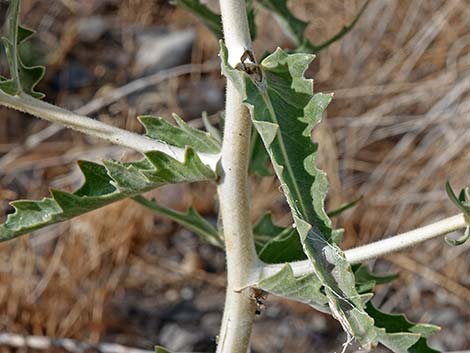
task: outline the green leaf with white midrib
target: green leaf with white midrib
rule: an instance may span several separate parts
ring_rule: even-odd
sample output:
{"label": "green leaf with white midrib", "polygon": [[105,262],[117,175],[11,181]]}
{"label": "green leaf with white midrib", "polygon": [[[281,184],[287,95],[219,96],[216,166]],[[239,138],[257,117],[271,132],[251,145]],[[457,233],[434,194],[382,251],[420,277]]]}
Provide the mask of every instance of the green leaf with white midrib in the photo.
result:
{"label": "green leaf with white midrib", "polygon": [[328,300],[322,290],[323,284],[321,280],[313,273],[295,278],[291,266],[286,264],[279,272],[272,276],[260,280],[256,285],[259,288],[269,293],[305,303],[322,312],[330,312],[328,306]]}
{"label": "green leaf with white midrib", "polygon": [[265,144],[289,205],[306,254],[312,262],[316,275],[321,279],[332,314],[338,319],[349,334],[353,335],[364,345],[375,343],[377,338],[374,330],[373,321],[363,310],[364,302],[355,289],[354,276],[341,250],[332,243],[332,234],[331,223],[324,209],[324,200],[326,196],[327,182],[325,175],[314,167],[314,158],[317,147],[310,140],[311,129],[320,120],[322,112],[331,99],[330,95],[318,94],[312,95],[312,83],[302,77],[313,57],[306,54],[296,54],[288,55],[279,49],[261,62],[264,81],[257,82],[244,72],[229,67],[226,60],[227,56],[226,49],[222,46],[221,55],[224,62],[223,71],[236,85],[250,110],[254,124]]}
{"label": "green leaf with white midrib", "polygon": [[[123,199],[136,196],[165,184],[214,180],[218,177],[216,173],[201,161],[197,153],[192,147],[193,143],[197,149],[203,149],[210,145],[210,150],[215,150],[214,139],[200,131],[195,145],[195,129],[190,128],[180,120],[180,127],[173,126],[173,134],[167,141],[185,149],[183,161],[179,161],[161,151],[151,151],[144,153],[144,158],[136,162],[124,163],[113,161],[103,161],[104,165],[83,161],[78,163],[85,178],[84,183],[78,190],[73,193],[56,190],[51,190],[51,197],[38,201],[21,200],[10,203],[15,209],[15,213],[8,215],[4,224],[0,225],[0,241],[4,241],[49,225],[64,221]],[[147,118],[141,120],[147,129],[153,127],[154,118]]]}
{"label": "green leaf with white midrib", "polygon": [[141,116],[138,118],[144,126],[146,130],[146,136],[153,138],[177,147],[183,148],[187,146],[192,148],[197,152],[218,154],[220,151],[221,145],[211,134],[191,127],[182,119],[177,115],[173,113],[173,118],[176,122],[178,126],[173,125],[161,117],[145,116]]}
{"label": "green leaf with white midrib", "polygon": [[[106,161],[104,166],[90,162],[80,161],[79,165],[86,178],[83,186],[75,194],[57,190],[51,190],[52,198],[46,198],[40,201],[17,201],[10,203],[15,209],[15,213],[8,215],[5,223],[0,226],[0,241],[4,241],[46,226],[67,220],[74,217],[126,198],[135,196],[168,183],[191,182],[209,180],[213,180],[217,177],[214,172],[202,163],[195,152],[191,149],[187,149],[185,159],[182,163],[160,152],[150,152],[145,154],[147,161],[155,167],[151,170],[138,168],[131,164],[127,164],[111,161]],[[99,190],[103,192],[86,194],[83,190]],[[166,168],[161,168],[162,164],[166,164]],[[90,185],[95,183],[101,186]],[[159,164],[159,169],[155,166]],[[184,171],[185,175],[180,174]]]}
{"label": "green leaf with white midrib", "polygon": [[[366,264],[353,266],[356,278],[356,286],[366,304],[365,308],[367,313],[373,318],[378,342],[397,353],[438,353],[440,352],[428,346],[427,338],[440,328],[436,325],[411,323],[403,314],[391,314],[380,311],[372,303],[372,292],[376,284],[386,283],[397,277],[393,274],[381,275],[370,272]],[[294,278],[291,266],[287,263],[279,272],[272,276],[259,280],[254,286],[268,293],[308,304],[320,311],[331,314],[328,304],[328,300],[324,293],[322,281],[313,273]],[[370,285],[365,287],[366,282]],[[361,288],[366,290],[361,292]]]}
{"label": "green leaf with white midrib", "polygon": [[355,337],[364,346],[374,345],[382,341],[392,341],[397,352],[405,351],[420,339],[419,335],[403,332],[388,334],[384,328],[375,326],[374,320],[364,308],[373,295],[369,291],[380,278],[367,274],[361,273],[363,281],[357,283],[364,292],[359,293],[356,288],[356,278],[341,249],[336,245],[337,239],[336,233],[331,227],[331,222],[324,208],[328,183],[325,173],[315,167],[315,156],[318,148],[311,140],[311,131],[320,120],[323,111],[331,99],[331,95],[319,94],[314,95],[311,81],[304,78],[304,73],[312,59],[312,55],[300,54],[289,55],[279,49],[260,64],[264,79],[260,82],[243,71],[231,68],[227,62],[226,50],[222,45],[223,72],[237,87],[250,111],[254,125],[262,138],[291,210],[296,230],[299,234],[305,253],[312,262],[314,273],[309,275],[308,280],[318,284],[309,287],[305,277],[295,278],[289,265],[285,266],[281,272],[273,276],[260,279],[255,285],[268,292],[308,303],[316,308],[330,313],[340,322],[347,333]]}

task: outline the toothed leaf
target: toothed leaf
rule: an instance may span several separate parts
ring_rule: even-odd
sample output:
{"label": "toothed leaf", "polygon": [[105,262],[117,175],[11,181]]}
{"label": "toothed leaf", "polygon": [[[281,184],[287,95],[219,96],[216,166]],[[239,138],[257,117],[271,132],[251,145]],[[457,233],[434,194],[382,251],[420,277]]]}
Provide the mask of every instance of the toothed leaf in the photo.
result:
{"label": "toothed leaf", "polygon": [[5,241],[46,226],[61,222],[123,199],[136,196],[142,193],[168,183],[192,182],[216,179],[216,174],[210,168],[203,164],[194,150],[187,148],[184,161],[180,162],[160,152],[148,152],[142,161],[131,163],[122,163],[114,161],[105,161],[103,165],[85,161],[80,161],[79,166],[85,178],[84,184],[74,193],[70,193],[57,190],[51,190],[51,198],[45,198],[39,201],[31,201],[21,200],[10,203],[16,211],[8,216],[4,224],[0,225],[0,241]]}
{"label": "toothed leaf", "polygon": [[[7,217],[6,222],[0,226],[0,241],[7,240],[51,224],[57,223],[96,209],[125,198],[137,196],[144,192],[165,184],[213,180],[217,177],[214,171],[207,166],[203,164],[195,150],[210,153],[217,151],[219,144],[206,133],[189,127],[182,119],[176,118],[179,127],[166,123],[158,125],[154,122],[164,121],[153,118],[145,117],[141,119],[148,132],[149,137],[156,137],[173,146],[185,148],[184,160],[181,162],[160,151],[150,151],[144,154],[145,158],[135,162],[125,163],[114,161],[104,161],[102,165],[90,162],[80,161],[79,166],[85,178],[83,185],[73,193],[64,192],[59,190],[51,190],[52,198],[46,198],[40,201],[19,201],[11,202],[16,211]],[[194,221],[196,229],[203,229],[213,242],[217,241],[216,231],[193,210],[189,210],[187,214],[174,213],[170,215],[178,221]],[[157,128],[161,128],[167,134],[164,138]],[[172,212],[168,211],[167,216]]]}
{"label": "toothed leaf", "polygon": [[45,69],[41,66],[28,66],[24,64],[20,56],[20,45],[35,32],[19,24],[20,0],[11,0],[6,17],[5,30],[5,35],[1,38],[6,54],[10,72],[10,78],[0,77],[0,90],[9,95],[17,95],[21,93],[25,93],[37,98],[45,97],[43,93],[36,92],[34,88],[44,75]]}
{"label": "toothed leaf", "polygon": [[378,334],[379,342],[386,346],[394,352],[399,353],[438,353],[440,352],[428,346],[427,339],[433,333],[441,329],[435,325],[425,324],[418,324],[408,321],[404,315],[400,314],[390,314],[382,312],[376,308],[370,301],[366,305],[366,309],[370,316],[374,319]]}
{"label": "toothed leaf", "polygon": [[148,137],[156,139],[174,146],[183,148],[188,146],[198,152],[209,153],[220,153],[220,143],[212,137],[210,133],[199,130],[191,127],[182,119],[178,115],[174,114],[172,115],[178,126],[173,125],[161,117],[145,116],[140,116],[139,119],[144,126]]}
{"label": "toothed leaf", "polygon": [[[247,72],[229,67],[226,48],[222,46],[221,55],[223,62],[223,72],[236,86],[250,111],[254,124],[264,143],[292,213],[296,230],[300,237],[304,252],[311,262],[316,277],[320,281],[331,313],[340,322],[347,333],[353,336],[365,347],[378,344],[380,330],[374,326],[374,321],[365,310],[365,303],[372,297],[370,293],[360,294],[356,288],[356,278],[342,251],[337,245],[338,233],[333,231],[330,220],[324,208],[328,183],[325,173],[315,167],[317,147],[311,140],[311,133],[331,99],[331,95],[318,93],[314,95],[312,82],[303,76],[313,57],[306,54],[287,54],[280,49],[263,60],[259,66],[260,75],[251,75]],[[292,292],[300,284],[291,278]],[[306,301],[299,296],[298,300]]]}
{"label": "toothed leaf", "polygon": [[263,279],[256,284],[257,287],[269,293],[304,303],[310,305],[320,311],[325,312],[329,312],[328,303],[328,299],[323,292],[323,284],[314,273],[295,278],[291,265],[286,264],[281,271],[270,277]]}
{"label": "toothed leaf", "polygon": [[261,137],[270,156],[276,174],[279,179],[293,216],[305,253],[312,262],[315,272],[325,289],[325,293],[333,316],[340,321],[346,331],[357,338],[364,346],[376,342],[373,320],[365,312],[355,287],[354,276],[341,250],[332,241],[331,223],[324,209],[324,202],[328,185],[326,175],[315,167],[315,156],[317,148],[311,141],[311,130],[319,121],[323,111],[331,99],[331,95],[312,94],[313,86],[311,80],[306,80],[303,75],[313,57],[305,54],[297,54],[289,55],[280,49],[263,60],[260,66],[264,80],[260,83],[243,71],[233,69],[228,65],[226,49],[222,47],[223,73],[236,85],[250,110],[254,125]]}

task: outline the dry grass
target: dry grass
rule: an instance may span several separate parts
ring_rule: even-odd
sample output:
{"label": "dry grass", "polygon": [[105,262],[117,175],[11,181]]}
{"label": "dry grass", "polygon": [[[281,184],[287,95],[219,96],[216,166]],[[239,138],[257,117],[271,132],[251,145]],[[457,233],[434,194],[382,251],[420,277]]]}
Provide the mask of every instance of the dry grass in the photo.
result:
{"label": "dry grass", "polygon": [[[457,188],[469,183],[470,167],[470,8],[465,0],[387,0],[373,0],[355,29],[343,40],[319,54],[309,73],[315,80],[317,91],[335,91],[335,98],[328,111],[328,119],[315,133],[321,144],[321,165],[329,172],[332,188],[329,203],[332,208],[359,195],[365,196],[360,205],[340,217],[338,223],[346,229],[345,247],[361,244],[443,218],[456,212],[443,191],[447,179]],[[95,342],[105,339],[133,345],[149,347],[163,336],[158,333],[172,317],[164,309],[177,307],[185,295],[204,316],[219,311],[223,300],[223,259],[221,254],[199,242],[164,219],[156,218],[134,203],[122,202],[41,232],[35,236],[0,245],[0,331],[74,338]],[[461,350],[469,347],[470,315],[469,311],[470,259],[468,246],[450,248],[440,240],[434,240],[396,256],[392,255],[373,264],[377,269],[398,270],[402,275],[397,282],[380,290],[376,300],[386,309],[405,311],[411,318],[443,325],[443,329],[431,341],[436,347],[446,350]],[[107,7],[91,0],[81,10],[77,0],[50,1],[24,1],[26,22],[39,30],[39,37],[52,53],[49,59],[56,63],[48,70],[48,80],[68,62],[75,59],[85,60],[91,72],[100,72],[96,58],[108,58],[105,53],[100,57],[99,45],[84,49],[70,30],[60,31],[64,23],[74,23],[78,17],[96,13],[110,16],[119,24],[146,26],[175,24],[179,29],[196,22],[190,15],[159,2],[127,0]],[[71,162],[77,158],[98,159],[105,157],[121,158],[123,149],[94,146],[85,138],[69,132],[63,132],[3,167],[0,176],[0,199],[10,200],[18,197],[39,198],[46,194],[48,186],[71,188],[79,184],[79,175]],[[337,326],[322,316],[295,305],[286,310],[293,314],[283,320],[300,334],[282,334],[283,326],[268,316],[261,319],[253,337],[256,352],[310,352],[309,344],[323,345],[326,352],[339,348],[326,345],[337,338]],[[134,103],[123,99],[98,113],[101,119],[136,130],[135,115],[149,110],[166,116],[171,111],[186,112],[189,108],[175,97],[208,82],[221,91],[224,83],[215,72],[207,75],[193,74],[183,80],[173,79],[140,96]],[[362,1],[324,1],[292,0],[292,8],[301,18],[312,20],[307,33],[315,42],[320,42],[352,19]],[[199,185],[188,187],[171,187],[154,193],[169,205],[182,209],[192,202],[202,213],[212,217],[214,206],[213,188]],[[39,131],[47,125],[1,108],[0,153],[5,153],[32,133]],[[275,180],[253,180],[254,200],[254,218],[270,207],[281,222],[288,222],[282,197]],[[260,13],[258,52],[289,44],[266,13]],[[216,56],[217,44],[200,24],[196,24],[197,37],[192,54],[192,63],[201,63]],[[50,97],[61,105],[76,107],[94,95],[98,88],[93,86],[74,91],[50,92]],[[115,71],[105,62],[106,73],[98,80],[113,87],[124,84],[130,78],[125,60]],[[122,29],[123,52],[129,57],[134,44]],[[262,330],[276,332],[275,337],[261,335]],[[217,314],[210,330],[216,332]],[[9,211],[6,202],[1,204],[4,212]]]}

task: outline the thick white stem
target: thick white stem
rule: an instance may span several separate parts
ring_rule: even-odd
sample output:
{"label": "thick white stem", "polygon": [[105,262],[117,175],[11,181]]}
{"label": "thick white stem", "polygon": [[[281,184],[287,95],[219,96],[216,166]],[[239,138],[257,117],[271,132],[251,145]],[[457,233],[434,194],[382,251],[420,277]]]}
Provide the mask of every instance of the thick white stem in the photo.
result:
{"label": "thick white stem", "polygon": [[[142,153],[150,151],[161,151],[171,156],[180,161],[184,160],[184,149],[178,148],[141,135],[136,134],[75,113],[29,96],[25,94],[21,94],[17,96],[11,96],[0,91],[0,104],[35,116],[54,123],[60,124],[64,126],[91,136],[106,140],[114,144],[121,145]],[[220,156],[216,154],[211,154],[199,153],[200,159],[214,170]]]}
{"label": "thick white stem", "polygon": [[[256,309],[256,301],[250,297],[249,290],[237,291],[248,281],[248,277],[257,267],[259,263],[254,246],[250,217],[248,190],[248,167],[250,147],[251,122],[247,108],[242,103],[242,99],[239,93],[229,80],[227,85],[224,136],[222,148],[221,167],[221,181],[218,188],[218,194],[226,249],[227,265],[227,288],[226,299],[220,334],[218,340],[217,353],[247,353]],[[244,0],[221,0],[220,2],[226,45],[228,49],[230,64],[234,66],[240,62],[241,57],[247,49],[251,49],[251,44]]]}
{"label": "thick white stem", "polygon": [[[354,248],[345,251],[346,260],[350,263],[355,264],[385,255],[389,253],[401,250],[419,243],[466,227],[469,221],[465,219],[464,214],[459,214],[445,219],[426,226],[422,227],[400,234],[379,241]],[[295,276],[301,276],[313,272],[312,264],[309,260],[290,263]],[[265,265],[262,271],[261,277],[268,277],[275,274],[281,270],[285,264],[275,264],[271,265]]]}
{"label": "thick white stem", "polygon": [[247,170],[248,166],[250,134],[250,119],[237,91],[229,81],[227,87],[227,95],[224,138],[222,150],[221,167],[223,176],[218,191],[224,236],[227,261],[227,289],[224,313],[218,344],[217,353],[247,353],[256,308],[256,304],[246,291],[237,291],[248,281],[248,277],[257,267],[258,262],[254,246],[249,211]]}
{"label": "thick white stem", "polygon": [[224,41],[228,51],[228,62],[232,67],[236,67],[246,50],[251,50],[252,46],[247,16],[246,13],[246,7],[245,0],[219,0],[220,5],[223,25],[224,33]]}

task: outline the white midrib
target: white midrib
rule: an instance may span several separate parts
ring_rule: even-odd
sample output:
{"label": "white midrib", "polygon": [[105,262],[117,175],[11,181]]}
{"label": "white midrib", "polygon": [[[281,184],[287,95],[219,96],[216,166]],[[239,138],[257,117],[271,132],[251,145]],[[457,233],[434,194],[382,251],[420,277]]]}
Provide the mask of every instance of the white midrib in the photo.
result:
{"label": "white midrib", "polygon": [[[307,209],[301,196],[300,189],[296,181],[295,175],[292,168],[291,164],[286,161],[289,161],[286,147],[283,140],[279,122],[277,118],[274,110],[272,106],[271,101],[266,88],[266,93],[259,92],[264,101],[272,118],[273,121],[277,124],[278,128],[276,134],[276,140],[277,138],[281,148],[283,160],[285,161],[283,166],[287,171],[290,177],[293,182],[295,193],[299,202],[301,210],[301,215],[305,218],[308,214]],[[266,147],[271,156],[271,160],[276,160],[274,153],[269,149],[273,142],[271,142],[270,146]],[[291,207],[293,212],[296,212],[296,207],[295,199],[292,199],[292,203]],[[283,182],[282,173],[278,173],[278,176],[281,182]],[[290,196],[286,195],[287,200],[289,200]],[[253,119],[256,120],[256,119],[253,115]]]}

